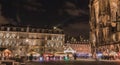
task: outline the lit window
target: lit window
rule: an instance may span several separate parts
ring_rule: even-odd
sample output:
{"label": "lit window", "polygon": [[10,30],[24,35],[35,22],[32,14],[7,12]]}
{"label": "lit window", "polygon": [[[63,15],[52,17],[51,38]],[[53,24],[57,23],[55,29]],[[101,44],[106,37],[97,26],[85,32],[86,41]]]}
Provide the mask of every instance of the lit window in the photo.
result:
{"label": "lit window", "polygon": [[3,36],[3,33],[0,33],[0,38],[4,37]]}

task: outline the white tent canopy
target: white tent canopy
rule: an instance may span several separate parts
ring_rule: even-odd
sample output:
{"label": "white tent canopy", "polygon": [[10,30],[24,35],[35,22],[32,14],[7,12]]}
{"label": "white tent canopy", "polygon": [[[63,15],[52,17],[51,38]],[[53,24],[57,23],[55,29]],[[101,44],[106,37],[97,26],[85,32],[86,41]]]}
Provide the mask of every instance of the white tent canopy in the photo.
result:
{"label": "white tent canopy", "polygon": [[71,53],[69,52],[74,53],[77,51],[73,50],[70,46],[63,52],[66,53]]}

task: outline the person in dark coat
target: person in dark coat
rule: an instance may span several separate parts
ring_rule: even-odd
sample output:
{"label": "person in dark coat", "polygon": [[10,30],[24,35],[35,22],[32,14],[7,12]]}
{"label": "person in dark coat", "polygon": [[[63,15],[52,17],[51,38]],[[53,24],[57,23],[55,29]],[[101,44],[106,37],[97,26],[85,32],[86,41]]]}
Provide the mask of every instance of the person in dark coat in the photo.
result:
{"label": "person in dark coat", "polygon": [[77,56],[75,52],[73,56],[74,58],[75,61],[77,58]]}
{"label": "person in dark coat", "polygon": [[33,60],[33,56],[34,55],[30,54],[29,59],[31,62]]}

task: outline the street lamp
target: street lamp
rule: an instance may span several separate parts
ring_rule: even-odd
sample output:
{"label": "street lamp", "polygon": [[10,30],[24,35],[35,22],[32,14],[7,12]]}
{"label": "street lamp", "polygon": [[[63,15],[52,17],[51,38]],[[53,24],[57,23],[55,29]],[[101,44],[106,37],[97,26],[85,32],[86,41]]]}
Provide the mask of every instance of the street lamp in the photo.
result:
{"label": "street lamp", "polygon": [[55,30],[58,28],[55,26],[52,28]]}

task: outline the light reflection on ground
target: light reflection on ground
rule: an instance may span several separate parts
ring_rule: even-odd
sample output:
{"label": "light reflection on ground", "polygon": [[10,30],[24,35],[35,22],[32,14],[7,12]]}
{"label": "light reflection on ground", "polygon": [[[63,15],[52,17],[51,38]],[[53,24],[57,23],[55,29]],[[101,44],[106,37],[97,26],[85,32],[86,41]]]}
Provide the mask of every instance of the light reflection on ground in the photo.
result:
{"label": "light reflection on ground", "polygon": [[25,65],[120,65],[120,60],[102,60],[98,61],[94,60],[90,61],[91,60],[87,61],[89,60],[80,60],[74,61],[76,60],[72,61],[50,61],[44,62],[46,61],[42,62],[37,62],[39,61],[35,62],[29,62]]}

